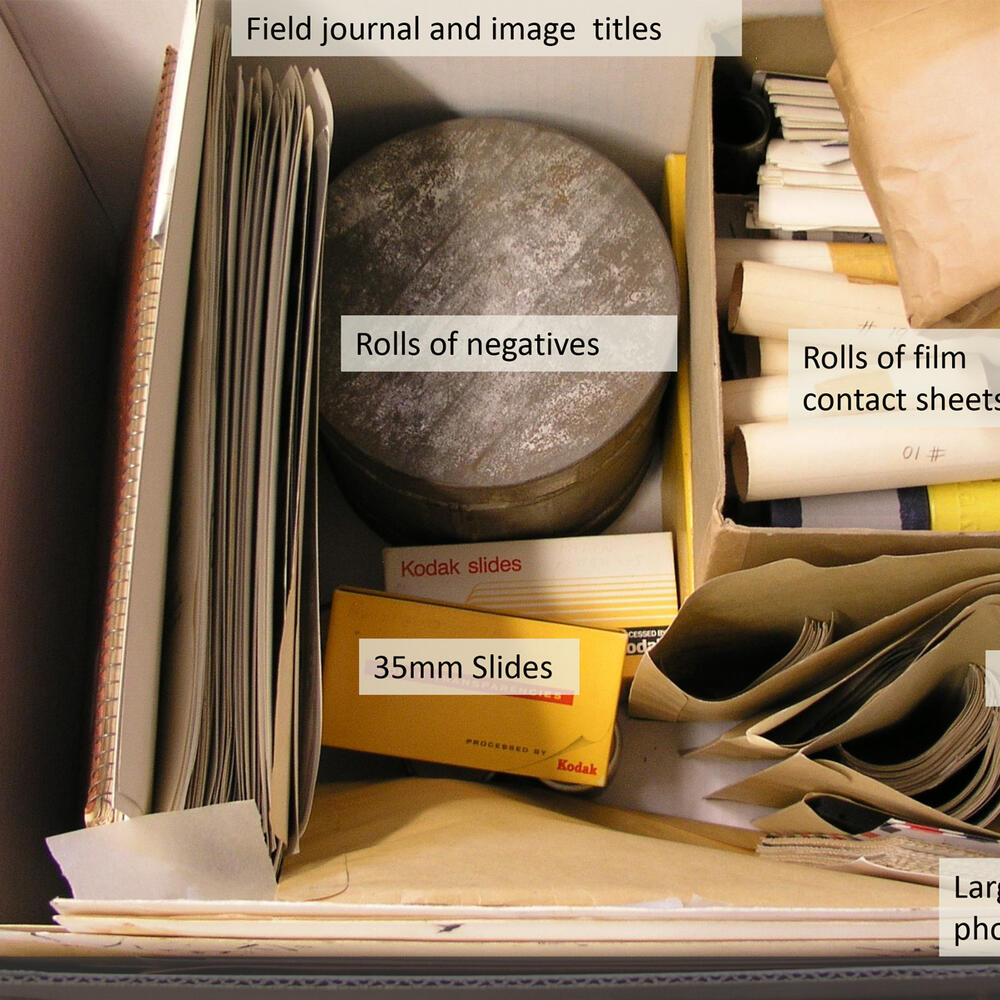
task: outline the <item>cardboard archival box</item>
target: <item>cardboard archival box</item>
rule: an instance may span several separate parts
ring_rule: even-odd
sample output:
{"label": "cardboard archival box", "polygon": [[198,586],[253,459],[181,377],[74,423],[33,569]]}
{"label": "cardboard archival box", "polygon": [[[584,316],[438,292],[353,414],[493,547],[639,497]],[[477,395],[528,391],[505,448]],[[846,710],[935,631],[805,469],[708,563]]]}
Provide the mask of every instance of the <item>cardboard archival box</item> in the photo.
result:
{"label": "cardboard archival box", "polygon": [[[416,780],[321,790],[301,861],[303,866],[326,858],[329,874],[287,886],[314,899],[352,889],[351,927],[318,923],[311,942],[266,941],[283,933],[266,922],[235,927],[216,918],[233,912],[229,902],[189,935],[168,921],[137,937],[127,918],[108,936],[0,928],[0,952],[49,957],[125,955],[366,957],[529,954],[533,956],[732,956],[749,953],[812,955],[932,952],[934,893],[921,887],[887,885],[856,876],[775,867],[751,856],[730,830],[576,803],[553,795],[528,805],[498,787]],[[342,164],[388,136],[442,117],[442,106],[464,113],[517,113],[555,124],[562,121],[618,150],[624,166],[652,194],[651,169],[672,145],[668,118],[656,112],[665,94],[675,92],[686,106],[688,61],[657,61],[655,84],[645,60],[636,60],[625,83],[619,67],[561,59],[557,74],[546,61],[529,73],[511,73],[507,60],[479,60],[459,74],[447,58],[398,66],[387,60],[327,60],[337,100]],[[706,463],[713,477],[695,480],[697,526],[706,529],[721,479],[716,353],[714,331],[700,343],[693,368],[697,469]],[[689,237],[694,236],[693,290],[712,305],[711,179],[706,67],[702,67],[689,178]],[[409,879],[423,873],[421,903],[469,902],[486,882],[492,901],[541,900],[564,908],[519,930],[515,918],[498,912],[469,940],[477,921],[455,924],[456,934],[447,913],[426,917],[407,909],[403,920],[391,921],[374,903],[381,899],[410,904]],[[178,176],[171,210],[191,218],[197,193],[192,176]],[[630,900],[674,902],[637,911],[594,911],[591,904],[617,903]],[[186,278],[164,277],[163,295],[183,313]],[[203,2],[198,13],[203,22],[228,17],[228,4]],[[449,892],[457,857],[462,862],[469,896]],[[206,80],[204,63],[192,72],[193,107]],[[584,921],[564,907],[582,903],[596,919]],[[705,900],[746,907],[721,912],[704,905]],[[523,834],[514,843],[508,835],[515,820]],[[777,908],[765,922],[757,903]],[[564,857],[573,862],[562,870],[552,860]],[[698,305],[701,322],[713,311]],[[150,901],[149,908],[163,910],[164,901]],[[639,87],[650,99],[635,102]],[[290,875],[305,871],[291,863]]]}
{"label": "cardboard archival box", "polygon": [[[724,573],[789,557],[820,565],[838,565],[866,560],[885,554],[907,554],[1000,545],[1000,534],[866,529],[822,529],[747,527],[722,515],[726,492],[726,466],[723,439],[720,350],[718,334],[712,156],[712,61],[700,60],[696,75],[694,107],[687,157],[686,241],[689,279],[691,414],[693,552],[695,584]],[[744,21],[742,60],[749,69],[825,76],[834,59],[824,21],[816,17],[790,17]]]}

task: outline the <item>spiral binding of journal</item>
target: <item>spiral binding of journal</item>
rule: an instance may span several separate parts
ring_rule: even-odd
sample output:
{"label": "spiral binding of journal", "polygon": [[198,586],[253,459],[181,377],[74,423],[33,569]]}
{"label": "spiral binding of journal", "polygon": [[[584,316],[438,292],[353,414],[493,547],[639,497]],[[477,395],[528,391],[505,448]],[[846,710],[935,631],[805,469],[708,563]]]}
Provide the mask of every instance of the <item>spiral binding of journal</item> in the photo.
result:
{"label": "spiral binding of journal", "polygon": [[139,482],[145,439],[148,396],[164,251],[152,236],[155,203],[177,61],[177,51],[167,48],[154,113],[147,139],[126,294],[117,396],[114,489],[110,550],[95,688],[94,717],[89,784],[85,813],[86,825],[100,825],[122,818],[115,806],[115,782],[126,631],[128,627]]}

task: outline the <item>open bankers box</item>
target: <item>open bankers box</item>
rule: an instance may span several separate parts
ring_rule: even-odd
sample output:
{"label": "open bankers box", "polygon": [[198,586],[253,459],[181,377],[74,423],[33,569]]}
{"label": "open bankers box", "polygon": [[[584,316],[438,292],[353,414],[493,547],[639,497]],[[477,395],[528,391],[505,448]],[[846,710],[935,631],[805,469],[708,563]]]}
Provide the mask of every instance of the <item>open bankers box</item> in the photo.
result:
{"label": "open bankers box", "polygon": [[[717,303],[728,301],[729,289],[717,289],[716,236],[765,236],[765,232],[744,230],[745,206],[741,203],[734,229],[718,228],[713,167],[713,63],[704,59],[697,70],[692,128],[687,154],[687,234],[691,329],[691,400],[692,502],[694,573],[697,584],[712,576],[785,558],[798,558],[820,565],[837,565],[869,559],[881,554],[905,554],[997,545],[1000,538],[993,530],[889,530],[885,527],[767,527],[734,509],[735,489],[727,473],[728,442],[724,440],[722,390],[723,359],[720,355],[720,314]],[[755,72],[826,77],[834,57],[825,22],[816,16],[755,19],[745,24],[742,63],[747,79]],[[963,519],[951,517],[952,528]]]}
{"label": "open bankers box", "polygon": [[[343,958],[424,956],[631,957],[858,954],[930,952],[936,939],[935,892],[919,887],[762,862],[753,855],[754,834],[607,807],[530,788],[409,777],[361,767],[329,774],[342,783],[320,786],[299,854],[288,857],[277,900],[262,898],[239,905],[220,899],[151,899],[130,908],[112,901],[63,903],[65,931],[3,932],[3,948],[13,955],[95,955],[112,936],[120,954]],[[558,126],[604,150],[630,174],[652,201],[658,200],[663,154],[685,146],[693,60],[425,59],[343,58],[319,61],[335,105],[334,171],[386,137],[458,114],[520,117]],[[159,409],[150,411],[150,438],[164,448],[140,498],[158,508],[161,522],[151,541],[136,540],[144,594],[133,610],[139,652],[124,662],[131,725],[146,732],[126,734],[124,746],[138,739],[139,754],[118,759],[123,797],[113,808],[143,813],[142,793],[130,804],[128,789],[146,787],[155,749],[148,734],[156,711],[169,499],[169,454],[177,389],[157,384]],[[180,49],[177,67],[187,86],[162,278],[160,313],[171,325],[175,353],[185,307],[213,22],[229,16],[224,4],[203,3],[193,32]],[[321,583],[324,600],[339,584],[379,587],[381,540],[365,529],[327,482],[321,489]],[[712,175],[707,160],[707,70],[701,68],[689,162],[689,230],[694,317],[702,323],[712,272],[695,263],[711,252],[707,208]],[[691,357],[695,463],[715,463],[718,391],[715,362],[702,354],[713,339],[700,333]],[[717,482],[695,481],[695,544],[717,514]],[[685,530],[682,499],[663,521],[679,538]],[[61,830],[75,825],[61,813]],[[276,752],[292,752],[278,738]],[[185,844],[185,858],[201,856]]]}

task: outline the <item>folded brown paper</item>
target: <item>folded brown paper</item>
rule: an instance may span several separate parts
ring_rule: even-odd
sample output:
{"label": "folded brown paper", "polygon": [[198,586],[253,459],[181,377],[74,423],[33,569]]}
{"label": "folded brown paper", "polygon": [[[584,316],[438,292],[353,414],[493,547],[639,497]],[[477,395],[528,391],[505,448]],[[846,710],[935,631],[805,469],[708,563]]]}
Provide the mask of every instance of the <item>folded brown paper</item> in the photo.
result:
{"label": "folded brown paper", "polygon": [[780,811],[755,821],[755,825],[767,832],[800,832],[789,829],[802,818],[801,810],[792,808],[810,793],[837,795],[885,812],[893,817],[933,826],[981,835],[992,835],[981,827],[961,821],[854,770],[837,761],[813,759],[800,753],[783,760],[743,780],[712,793],[710,799],[750,803],[767,806]]}
{"label": "folded brown paper", "polygon": [[[905,641],[903,630],[893,628],[894,620],[907,621],[915,630],[960,598],[993,591],[954,615],[926,651],[913,650],[913,661],[899,675],[868,696],[861,707],[848,712],[840,723],[811,732],[807,725],[799,737],[792,736],[790,726],[818,704],[829,703],[869,664],[849,656],[839,661],[853,666],[834,683],[814,694],[770,714],[740,724],[697,752],[704,755],[744,757],[781,757],[800,752],[814,754],[896,723],[949,672],[970,663],[982,664],[985,651],[993,645],[1000,628],[1000,576],[987,577],[985,586],[958,584],[862,631],[883,636],[895,634],[900,637],[886,646],[889,653]],[[884,655],[883,649],[872,660]]]}
{"label": "folded brown paper", "polygon": [[851,155],[892,251],[909,319],[913,326],[994,326],[1000,300],[1000,131],[995,125],[995,107],[1000,88],[1000,5],[994,0],[885,0],[860,3],[855,0],[824,0],[827,23],[837,58],[829,77],[849,126]]}
{"label": "folded brown paper", "polygon": [[[924,609],[911,606],[927,598],[934,607],[947,604],[951,596],[931,597],[961,582],[1000,572],[1000,550],[979,549],[911,556],[882,556],[870,561],[837,567],[818,567],[796,560],[785,560],[719,577],[703,585],[685,602],[667,634],[641,661],[630,691],[629,710],[632,715],[671,721],[718,719],[744,719],[777,702],[789,703],[830,683],[920,622]],[[766,671],[793,646],[806,618],[825,620],[835,616],[835,642],[775,673]]]}
{"label": "folded brown paper", "polygon": [[[791,805],[755,820],[755,825],[766,833],[785,835],[808,834],[856,835],[865,830],[874,829],[891,817],[883,811],[870,809],[842,796],[816,792],[808,792],[799,800]],[[852,819],[866,814],[872,817],[870,823],[862,825],[853,825],[848,829],[844,819]],[[838,814],[840,822],[834,822],[829,813]]]}
{"label": "folded brown paper", "polygon": [[679,824],[676,842],[663,826],[653,837],[624,832],[546,808],[538,798],[487,785],[447,780],[407,778],[377,784],[326,786],[318,790],[312,820],[299,855],[288,859],[279,887],[280,898],[302,900],[335,897],[338,902],[512,905],[609,905],[673,899],[688,903],[695,899],[742,906],[896,907],[936,905],[936,893],[929,889],[764,860],[749,853],[684,842],[691,832]]}

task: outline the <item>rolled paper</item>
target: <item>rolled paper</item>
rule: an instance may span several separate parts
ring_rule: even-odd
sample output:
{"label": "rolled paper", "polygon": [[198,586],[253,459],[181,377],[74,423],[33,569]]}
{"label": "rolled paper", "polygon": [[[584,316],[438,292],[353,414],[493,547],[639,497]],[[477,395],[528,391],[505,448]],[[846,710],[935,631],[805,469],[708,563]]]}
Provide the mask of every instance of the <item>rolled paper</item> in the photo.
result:
{"label": "rolled paper", "polygon": [[761,377],[768,376],[782,375],[787,377],[789,369],[788,356],[788,341],[769,338],[759,338],[756,340],[759,362],[759,372]]}
{"label": "rolled paper", "polygon": [[761,422],[785,421],[788,415],[788,378],[782,374],[762,377],[732,380],[722,383],[724,437],[728,444],[738,425]]}
{"label": "rolled paper", "polygon": [[929,486],[927,491],[931,525],[934,530],[960,532],[1000,531],[1000,478],[980,481],[960,482]]}
{"label": "rolled paper", "polygon": [[885,244],[874,244],[809,240],[755,239],[721,238],[716,240],[717,297],[719,310],[726,310],[732,288],[735,269],[738,264],[748,260],[828,273],[836,273],[883,283],[896,284],[897,277],[890,251]]}
{"label": "rolled paper", "polygon": [[733,476],[740,497],[744,502],[800,496],[813,496],[994,478],[1000,476],[1000,428],[949,427],[945,428],[884,428],[864,427],[862,433],[852,433],[844,428],[776,423],[758,423],[741,426],[736,432],[731,452]]}
{"label": "rolled paper", "polygon": [[771,526],[829,529],[860,528],[945,531],[950,532],[1000,532],[1000,478],[888,490],[773,500],[769,505]]}
{"label": "rolled paper", "polygon": [[814,329],[907,329],[908,325],[899,287],[840,275],[747,260],[736,267],[728,312],[728,328],[735,333],[778,339],[787,339],[789,329],[801,328]]}
{"label": "rolled paper", "polygon": [[928,501],[928,487],[921,486],[892,490],[882,490],[774,500],[769,503],[771,527],[799,527],[809,529],[841,529],[864,528],[882,530],[926,530],[932,527]]}

